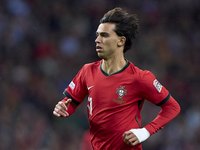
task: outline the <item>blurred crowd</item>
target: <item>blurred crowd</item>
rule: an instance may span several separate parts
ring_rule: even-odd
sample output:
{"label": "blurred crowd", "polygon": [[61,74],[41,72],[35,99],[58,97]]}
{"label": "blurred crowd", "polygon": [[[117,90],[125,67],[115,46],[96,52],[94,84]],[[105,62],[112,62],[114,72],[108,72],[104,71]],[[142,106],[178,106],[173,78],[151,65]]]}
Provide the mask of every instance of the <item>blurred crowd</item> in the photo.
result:
{"label": "blurred crowd", "polygon": [[[87,118],[86,101],[80,105],[74,114],[67,119],[54,117],[52,113],[56,103],[65,97],[62,93],[72,79],[83,65],[87,63],[99,60],[95,51],[95,46],[96,30],[103,14],[117,6],[124,7],[130,12],[138,15],[140,23],[140,32],[131,50],[126,53],[125,57],[141,69],[152,71],[160,82],[166,87],[181,106],[181,113],[161,131],[154,135],[143,143],[143,150],[195,150],[200,149],[200,80],[200,1],[198,0],[126,0],[18,0],[1,0],[0,3],[0,108],[0,150],[82,150],[83,138],[89,127]],[[142,124],[145,125],[154,118],[161,109],[147,102],[146,102],[142,111],[143,117]]]}

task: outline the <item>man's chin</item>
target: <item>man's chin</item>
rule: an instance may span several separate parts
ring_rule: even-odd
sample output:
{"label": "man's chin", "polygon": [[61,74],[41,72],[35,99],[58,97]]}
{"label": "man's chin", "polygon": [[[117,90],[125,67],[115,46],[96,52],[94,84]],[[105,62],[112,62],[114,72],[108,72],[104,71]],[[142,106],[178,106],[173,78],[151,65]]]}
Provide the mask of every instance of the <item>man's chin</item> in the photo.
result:
{"label": "man's chin", "polygon": [[105,59],[105,56],[103,54],[98,52],[99,53],[97,53],[99,58],[104,59]]}

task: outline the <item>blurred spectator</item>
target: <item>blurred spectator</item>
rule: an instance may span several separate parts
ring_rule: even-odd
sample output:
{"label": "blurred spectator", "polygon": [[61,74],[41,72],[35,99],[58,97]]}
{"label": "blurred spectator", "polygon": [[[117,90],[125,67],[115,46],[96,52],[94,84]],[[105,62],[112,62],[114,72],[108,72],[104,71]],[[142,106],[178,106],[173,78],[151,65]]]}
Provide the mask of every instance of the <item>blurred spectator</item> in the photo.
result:
{"label": "blurred spectator", "polygon": [[91,142],[90,133],[88,129],[86,132],[85,130],[85,134],[84,132],[82,139],[81,140],[80,146],[80,150],[92,150]]}

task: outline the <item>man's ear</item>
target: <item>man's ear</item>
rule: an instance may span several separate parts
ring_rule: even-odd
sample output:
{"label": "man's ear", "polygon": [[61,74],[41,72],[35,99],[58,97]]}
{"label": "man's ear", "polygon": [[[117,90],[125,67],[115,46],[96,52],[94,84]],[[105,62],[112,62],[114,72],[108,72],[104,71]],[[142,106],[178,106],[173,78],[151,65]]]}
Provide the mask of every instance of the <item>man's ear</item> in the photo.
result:
{"label": "man's ear", "polygon": [[116,44],[120,47],[122,46],[125,45],[126,38],[123,36],[122,35],[119,39],[118,43]]}

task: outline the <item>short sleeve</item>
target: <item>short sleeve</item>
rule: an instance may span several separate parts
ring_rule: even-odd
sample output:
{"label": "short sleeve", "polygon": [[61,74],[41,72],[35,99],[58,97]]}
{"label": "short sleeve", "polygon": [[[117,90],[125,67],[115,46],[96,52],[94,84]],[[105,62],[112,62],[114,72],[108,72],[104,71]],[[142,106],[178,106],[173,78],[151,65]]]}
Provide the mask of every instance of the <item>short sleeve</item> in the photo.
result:
{"label": "short sleeve", "polygon": [[138,85],[139,89],[139,94],[142,99],[146,99],[154,104],[161,106],[160,105],[165,103],[170,97],[169,91],[157,80],[152,72],[148,71],[144,70],[146,71],[141,71],[139,77]]}
{"label": "short sleeve", "polygon": [[65,90],[64,93],[64,95],[75,100],[76,103],[77,101],[77,104],[82,102],[88,93],[87,87],[85,81],[85,72],[86,68],[84,66],[73,79]]}

